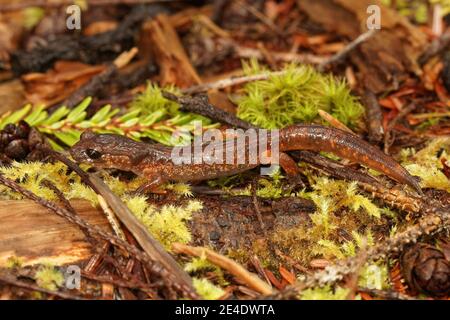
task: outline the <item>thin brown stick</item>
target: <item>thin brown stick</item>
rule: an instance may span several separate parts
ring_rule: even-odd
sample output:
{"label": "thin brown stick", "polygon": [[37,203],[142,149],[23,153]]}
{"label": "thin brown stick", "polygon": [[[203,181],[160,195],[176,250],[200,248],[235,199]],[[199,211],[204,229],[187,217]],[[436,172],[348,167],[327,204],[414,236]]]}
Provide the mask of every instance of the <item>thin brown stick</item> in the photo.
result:
{"label": "thin brown stick", "polygon": [[273,294],[273,290],[269,285],[254,274],[250,272],[241,265],[234,261],[207,248],[199,247],[194,247],[179,243],[175,243],[172,247],[173,251],[177,253],[181,253],[186,254],[192,256],[201,257],[205,257],[209,261],[214,264],[226,270],[235,276],[240,280],[244,282],[247,286],[256,291],[262,294],[266,295]]}
{"label": "thin brown stick", "polygon": [[193,94],[203,92],[214,89],[222,89],[233,86],[244,84],[248,82],[263,80],[267,80],[271,76],[281,75],[285,72],[280,71],[276,72],[268,72],[266,73],[247,76],[227,78],[228,79],[222,79],[217,81],[193,86],[182,90],[182,93],[187,94]]}
{"label": "thin brown stick", "polygon": [[98,92],[104,88],[104,85],[108,83],[111,79],[119,70],[125,66],[134,58],[138,51],[138,49],[134,47],[128,51],[121,53],[113,62],[109,64],[105,70],[98,74],[94,76],[85,84],[79,88],[68,97],[62,104],[70,108],[74,107],[87,96],[95,96]]}
{"label": "thin brown stick", "polygon": [[377,30],[373,29],[361,34],[347,45],[340,51],[325,61],[321,63],[318,67],[318,71],[323,71],[328,67],[332,65],[340,62],[344,60],[352,51],[356,49],[359,45],[368,40],[377,33]]}
{"label": "thin brown stick", "polygon": [[98,195],[97,196],[100,205],[106,216],[112,228],[117,236],[123,240],[127,240],[126,239],[125,235],[120,225],[120,223],[114,213],[108,205],[102,196]]}
{"label": "thin brown stick", "polygon": [[323,119],[329,123],[334,127],[350,133],[355,135],[355,133],[353,131],[340,121],[327,112],[321,109],[319,109],[318,112],[319,116]]}
{"label": "thin brown stick", "polygon": [[90,273],[84,272],[82,272],[81,275],[84,278],[102,283],[109,283],[119,287],[124,287],[132,289],[141,289],[139,290],[154,292],[155,286],[153,285],[149,285],[141,281],[131,280],[116,279],[111,277],[112,276],[101,276]]}
{"label": "thin brown stick", "polygon": [[384,138],[384,152],[389,155],[389,150],[391,143],[391,132],[392,130],[398,122],[416,108],[415,104],[411,103],[411,104],[401,110],[400,111],[388,125],[387,125]]}
{"label": "thin brown stick", "polygon": [[256,214],[258,220],[260,225],[260,227],[264,235],[267,236],[267,232],[265,224],[263,220],[261,212],[258,201],[257,193],[258,181],[258,177],[257,177],[252,181],[251,186],[251,191],[252,201]]}
{"label": "thin brown stick", "polygon": [[383,115],[379,104],[376,96],[373,92],[369,90],[365,90],[364,94],[364,98],[366,113],[366,117],[369,136],[368,139],[370,142],[377,143],[381,142],[383,137],[383,130],[382,121]]}
{"label": "thin brown stick", "polygon": [[[283,75],[287,71],[278,71],[274,72],[268,72],[260,74],[254,75],[230,78],[219,80],[215,82],[201,84],[199,85],[193,86],[182,91],[185,94],[193,94],[203,92],[214,89],[223,89],[232,86],[241,85],[245,83],[255,81],[266,80],[272,76]],[[361,44],[371,38],[376,32],[376,30],[371,30],[367,32],[362,34],[346,46],[343,50],[339,52],[335,55],[326,60],[321,62],[318,66],[318,71],[324,71],[324,69],[330,65],[340,61],[340,60],[344,59],[347,55]]]}
{"label": "thin brown stick", "polygon": [[282,37],[284,37],[284,32],[275,24],[265,15],[252,5],[248,4],[241,0],[238,0],[237,3],[246,10],[250,13],[267,26],[278,35]]}
{"label": "thin brown stick", "polygon": [[[309,64],[313,65],[317,65],[324,62],[327,58],[307,53],[299,54],[301,53],[270,51],[266,50],[269,55],[277,62],[289,62]],[[233,43],[233,47],[236,55],[240,58],[244,58],[246,59],[251,58],[255,58],[259,60],[264,60],[264,55],[261,51],[257,49],[240,46],[239,44]]]}
{"label": "thin brown stick", "polygon": [[[43,185],[53,191],[62,203],[66,209],[74,215],[78,215],[76,211],[73,207],[69,201],[64,195],[51,181],[44,179],[42,182]],[[96,243],[94,238],[92,238],[88,230],[84,228],[80,228],[83,232],[86,237],[86,239],[90,242],[93,247],[95,247]]]}
{"label": "thin brown stick", "polygon": [[363,244],[360,249],[359,251],[358,260],[356,261],[355,268],[354,272],[350,275],[348,280],[347,281],[346,286],[349,290],[349,293],[347,295],[346,299],[349,300],[354,300],[358,287],[358,282],[361,271],[363,267],[367,260],[367,256],[366,247],[367,242],[366,239],[363,239]]}
{"label": "thin brown stick", "polygon": [[450,32],[448,31],[444,33],[437,39],[433,40],[425,50],[418,60],[421,65],[423,65],[427,62],[433,57],[441,53],[445,50],[450,46]]}

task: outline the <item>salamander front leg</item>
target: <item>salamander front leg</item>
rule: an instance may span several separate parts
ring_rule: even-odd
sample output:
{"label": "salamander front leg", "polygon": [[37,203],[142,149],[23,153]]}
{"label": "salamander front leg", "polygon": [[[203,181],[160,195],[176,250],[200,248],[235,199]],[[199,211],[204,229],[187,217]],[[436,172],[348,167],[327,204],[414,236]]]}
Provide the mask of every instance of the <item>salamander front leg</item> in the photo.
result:
{"label": "salamander front leg", "polygon": [[297,164],[288,154],[284,153],[280,153],[279,159],[279,163],[280,165],[286,173],[287,174],[288,182],[289,183],[288,188],[295,189],[298,185],[302,188],[306,187],[305,186],[304,182],[302,181],[302,177],[300,173],[300,170]]}
{"label": "salamander front leg", "polygon": [[142,195],[146,193],[158,193],[160,194],[165,192],[159,189],[159,188],[165,181],[160,177],[162,176],[157,176],[142,185],[133,192],[133,194]]}

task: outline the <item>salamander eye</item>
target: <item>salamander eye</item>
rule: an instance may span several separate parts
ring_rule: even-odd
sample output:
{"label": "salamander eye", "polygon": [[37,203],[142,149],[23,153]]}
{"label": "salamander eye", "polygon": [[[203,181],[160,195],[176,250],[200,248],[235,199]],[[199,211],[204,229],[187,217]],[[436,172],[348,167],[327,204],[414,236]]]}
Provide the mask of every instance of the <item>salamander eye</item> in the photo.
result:
{"label": "salamander eye", "polygon": [[91,159],[95,160],[100,158],[102,155],[99,151],[92,149],[87,149],[85,152],[87,156]]}

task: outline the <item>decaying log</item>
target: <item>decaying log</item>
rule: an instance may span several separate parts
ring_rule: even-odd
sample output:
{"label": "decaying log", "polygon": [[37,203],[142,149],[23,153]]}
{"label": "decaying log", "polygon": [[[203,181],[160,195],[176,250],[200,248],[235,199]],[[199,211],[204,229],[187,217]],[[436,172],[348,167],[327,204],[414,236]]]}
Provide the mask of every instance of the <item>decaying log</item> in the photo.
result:
{"label": "decaying log", "polygon": [[364,83],[365,87],[376,93],[394,88],[400,82],[407,78],[410,73],[421,74],[417,61],[427,43],[425,34],[416,27],[409,23],[407,19],[396,12],[384,6],[377,0],[297,0],[299,7],[314,21],[320,24],[328,31],[350,39],[355,39],[361,34],[367,31],[367,20],[371,13],[366,13],[369,5],[378,5],[381,13],[381,29],[372,37],[363,43],[349,55],[351,61],[358,69],[357,77]]}
{"label": "decaying log", "polygon": [[[5,200],[0,202],[0,266],[4,265],[8,258],[12,256],[20,257],[25,264],[48,262],[54,263],[58,265],[78,262],[89,258],[93,253],[92,249],[83,232],[73,224],[55,214],[32,201],[26,200]],[[101,210],[94,208],[89,202],[78,200],[71,203],[80,216],[91,224],[110,230],[109,224]]]}

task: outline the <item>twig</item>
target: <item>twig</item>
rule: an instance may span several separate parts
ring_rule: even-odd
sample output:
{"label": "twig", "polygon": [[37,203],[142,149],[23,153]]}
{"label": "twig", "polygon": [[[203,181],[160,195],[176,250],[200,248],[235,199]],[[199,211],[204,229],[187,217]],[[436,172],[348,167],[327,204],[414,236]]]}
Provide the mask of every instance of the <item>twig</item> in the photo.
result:
{"label": "twig", "polygon": [[186,254],[192,256],[201,257],[205,257],[209,261],[214,264],[226,270],[235,276],[240,280],[244,282],[247,286],[256,291],[262,294],[266,295],[273,294],[273,290],[269,285],[254,274],[250,272],[241,265],[234,261],[207,248],[199,247],[194,247],[186,245],[179,243],[175,243],[172,247],[173,251],[177,253],[181,253]]}
{"label": "twig", "polygon": [[285,72],[281,71],[276,72],[270,72],[259,74],[247,76],[227,78],[228,79],[222,79],[217,81],[193,86],[182,90],[182,93],[187,94],[193,94],[203,92],[214,89],[223,89],[231,86],[240,85],[249,82],[269,79],[270,76],[282,75]]}
{"label": "twig", "polygon": [[250,13],[276,33],[278,35],[282,37],[284,37],[285,36],[283,31],[276,25],[265,15],[262,13],[257,9],[251,5],[248,4],[241,0],[236,1],[240,5]]}
{"label": "twig", "polygon": [[[267,51],[270,55],[275,61],[284,62],[290,62],[301,63],[306,64],[317,65],[321,63],[327,59],[324,57],[318,56],[311,54],[306,53],[302,54],[299,53],[289,52]],[[260,50],[252,48],[243,47],[238,44],[233,43],[232,45],[234,49],[236,55],[240,58],[255,58],[259,60],[264,59],[264,55]]]}
{"label": "twig", "polygon": [[431,113],[416,114],[412,114],[411,117],[415,119],[422,120],[433,118],[450,117],[450,112],[429,112]]}
{"label": "twig", "polygon": [[91,280],[96,281],[102,283],[108,283],[112,284],[116,286],[129,288],[134,289],[140,289],[144,291],[148,291],[153,292],[154,290],[154,285],[149,285],[141,281],[131,280],[115,279],[109,276],[101,276],[90,273],[84,272],[82,271],[81,275],[85,278]]}
{"label": "twig", "polygon": [[256,214],[258,220],[260,224],[261,229],[265,237],[266,235],[267,237],[267,232],[262,216],[258,201],[257,193],[258,177],[255,177],[252,182],[251,185],[251,193],[252,201]]}
{"label": "twig", "polygon": [[246,129],[257,128],[246,121],[242,120],[238,118],[234,115],[230,113],[216,107],[209,103],[207,95],[200,95],[193,97],[186,96],[180,97],[165,91],[163,91],[163,95],[165,98],[178,103],[181,105],[181,110],[199,114],[207,117],[213,120],[221,122],[229,125],[234,127]]}
{"label": "twig", "polygon": [[399,121],[411,112],[416,108],[416,104],[412,103],[411,104],[404,108],[400,110],[400,111],[392,120],[387,126],[385,131],[384,142],[384,152],[389,155],[389,150],[391,143],[391,132],[392,130],[398,122]]}
{"label": "twig", "polygon": [[117,72],[121,68],[128,64],[133,58],[137,53],[137,48],[132,48],[132,49],[119,55],[105,70],[91,78],[87,83],[79,88],[66,99],[62,104],[69,108],[71,108],[75,106],[87,96],[95,96],[99,91],[103,89],[105,84],[107,84],[110,80]]}
{"label": "twig", "polygon": [[379,183],[371,184],[359,181],[358,184],[365,191],[370,193],[373,197],[383,201],[385,203],[390,206],[409,213],[416,214],[420,212],[424,206],[423,199],[409,195],[405,192],[400,190],[392,189],[387,188]]}
{"label": "twig", "polygon": [[[277,76],[282,75],[287,72],[282,70],[282,71],[271,72],[267,72],[259,74],[254,75],[230,78],[219,80],[215,82],[206,83],[190,87],[181,91],[185,94],[193,94],[203,92],[214,89],[223,89],[227,87],[244,84],[245,83],[255,81],[266,80],[273,76]],[[362,34],[348,45],[341,51],[335,55],[328,59],[319,63],[318,67],[317,67],[319,71],[323,71],[326,67],[343,59],[353,50],[362,43],[366,41],[375,34],[377,30],[371,30],[363,34]]]}
{"label": "twig", "polygon": [[423,65],[427,63],[431,58],[439,54],[447,49],[450,45],[450,32],[448,31],[443,34],[437,39],[433,40],[424,51],[422,55],[420,56],[418,60],[419,64]]}
{"label": "twig", "polygon": [[213,6],[212,21],[220,26],[222,21],[224,11],[229,3],[229,1],[227,0],[214,0],[213,2]]}
{"label": "twig", "polygon": [[[51,190],[56,194],[58,198],[63,204],[66,209],[74,215],[78,215],[78,214],[71,204],[61,191],[50,181],[46,179],[45,178],[42,182],[43,185]],[[81,229],[85,235],[85,236],[94,248],[95,246],[95,239],[91,237],[88,230],[84,228],[81,228]]]}
{"label": "twig", "polygon": [[373,92],[369,90],[365,90],[364,95],[364,100],[365,104],[367,125],[368,129],[369,137],[368,137],[370,142],[377,143],[381,142],[383,136],[383,132],[382,119],[383,117],[381,109],[376,96]]}
{"label": "twig", "polygon": [[370,185],[375,184],[379,184],[377,180],[370,176],[354,169],[348,166],[346,166],[336,161],[310,151],[295,151],[290,153],[296,161],[301,161],[307,163],[313,167],[323,171],[328,174],[336,178],[341,179],[353,181],[357,181],[366,183]]}
{"label": "twig", "polygon": [[106,216],[110,224],[116,235],[120,238],[125,241],[126,239],[125,235],[120,225],[120,223],[114,213],[108,205],[102,196],[98,195],[97,196],[100,205]]}
{"label": "twig", "polygon": [[318,112],[319,116],[323,119],[329,123],[334,127],[355,135],[355,133],[344,124],[340,121],[327,112],[321,109],[319,109]]}
{"label": "twig", "polygon": [[356,294],[358,287],[358,282],[361,271],[363,267],[367,260],[367,253],[366,249],[367,241],[364,237],[363,242],[363,243],[360,249],[359,250],[358,260],[356,262],[354,272],[352,273],[347,281],[346,286],[349,290],[349,292],[346,298],[348,300],[353,300]]}
{"label": "twig", "polygon": [[332,65],[340,62],[345,59],[348,55],[350,53],[359,46],[359,45],[368,40],[377,33],[378,30],[374,29],[366,32],[360,35],[355,39],[349,43],[346,47],[328,59],[320,64],[319,63],[318,69],[319,71],[323,71],[328,67]]}

